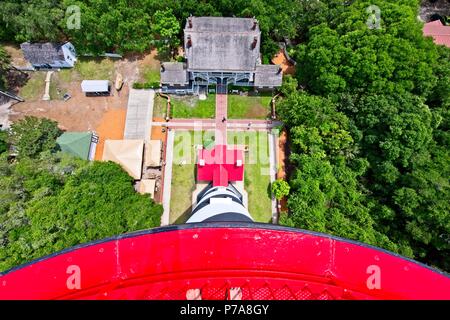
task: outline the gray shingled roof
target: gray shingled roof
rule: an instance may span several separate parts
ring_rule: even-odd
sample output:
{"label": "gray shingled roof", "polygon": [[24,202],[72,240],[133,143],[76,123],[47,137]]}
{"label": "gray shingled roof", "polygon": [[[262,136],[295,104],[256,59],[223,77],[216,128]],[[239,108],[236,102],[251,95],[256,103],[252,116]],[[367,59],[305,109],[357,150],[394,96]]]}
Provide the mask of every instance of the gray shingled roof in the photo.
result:
{"label": "gray shingled roof", "polygon": [[62,47],[63,44],[49,43],[30,43],[26,42],[21,44],[21,48],[23,52],[26,59],[32,64],[50,64],[56,61],[64,61],[65,59]]}
{"label": "gray shingled roof", "polygon": [[280,66],[278,65],[260,65],[256,67],[255,74],[255,78],[254,85],[257,87],[276,87],[281,86],[282,82],[282,72],[279,72]]}
{"label": "gray shingled roof", "polygon": [[179,84],[180,85],[186,85],[189,83],[188,74],[186,68],[186,64],[181,62],[164,62],[162,66],[160,74],[161,76],[161,83],[171,85]]}
{"label": "gray shingled roof", "polygon": [[[257,64],[260,64],[260,31],[255,19],[247,18],[202,17],[188,17],[184,31],[185,53],[188,63],[188,70],[198,70],[239,71],[254,71]],[[256,37],[256,46],[252,49],[252,44]],[[189,46],[189,36],[191,41],[191,46]],[[193,24],[191,29],[189,20]]]}

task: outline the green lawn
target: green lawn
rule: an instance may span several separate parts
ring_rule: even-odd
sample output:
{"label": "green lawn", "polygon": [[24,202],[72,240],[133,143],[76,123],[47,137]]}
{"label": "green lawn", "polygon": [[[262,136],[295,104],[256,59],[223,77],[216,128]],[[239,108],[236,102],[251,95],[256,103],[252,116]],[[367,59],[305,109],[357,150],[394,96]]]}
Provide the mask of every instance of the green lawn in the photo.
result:
{"label": "green lawn", "polygon": [[[171,99],[171,114],[173,118],[214,118],[215,114],[215,96],[209,95],[207,99],[202,101],[195,96],[182,96],[170,95]],[[155,94],[153,114],[154,117],[160,117],[164,118],[166,113],[166,109],[167,99],[161,97]]]}
{"label": "green lawn", "polygon": [[228,94],[228,118],[233,119],[263,119],[267,118],[270,113],[270,107],[271,95],[251,96],[245,96]]}
{"label": "green lawn", "polygon": [[[258,222],[271,222],[271,201],[268,191],[270,183],[268,156],[268,137],[266,133],[250,132],[228,132],[228,144],[245,144],[249,146],[249,151],[245,157],[244,187],[248,193],[249,207],[249,211],[253,218]],[[190,217],[192,200],[192,193],[195,187],[195,156],[194,145],[203,143],[211,137],[212,132],[206,132],[196,135],[194,143],[194,133],[191,131],[177,131],[174,144],[174,161],[172,169],[171,197],[170,208],[170,224],[176,224],[183,223]],[[181,164],[184,159],[187,164]]]}
{"label": "green lawn", "polygon": [[248,194],[248,210],[255,221],[264,223],[271,222],[271,198],[269,194],[270,183],[269,166],[268,135],[264,132],[234,132],[228,132],[228,144],[248,145],[248,152],[245,156],[244,187]]}
{"label": "green lawn", "polygon": [[[74,70],[81,76],[82,80],[113,80],[114,68],[114,64],[113,60],[106,58],[78,58],[78,60],[75,64]],[[68,79],[69,75],[64,76]]]}
{"label": "green lawn", "polygon": [[143,82],[148,83],[158,83],[159,85],[160,79],[160,69],[150,65],[146,65],[140,71]]}
{"label": "green lawn", "polygon": [[170,208],[170,218],[169,220],[170,224],[180,224],[185,223],[190,216],[192,208],[191,209],[192,201],[192,193],[195,187],[195,165],[191,164],[181,165],[174,162],[172,170],[172,180]]}
{"label": "green lawn", "polygon": [[30,78],[25,85],[21,88],[18,95],[22,97],[26,100],[40,100],[44,94],[45,90],[45,84],[46,72],[41,71],[38,71],[30,73]]}
{"label": "green lawn", "polygon": [[167,99],[160,97],[159,95],[155,95],[154,102],[153,113],[153,117],[156,117],[165,118],[166,110]]}
{"label": "green lawn", "polygon": [[[194,131],[177,131],[175,135],[174,144],[174,155],[172,169],[171,194],[169,224],[178,224],[185,223],[190,216],[192,203],[192,193],[195,188],[195,153],[192,145],[194,142]],[[201,144],[202,139],[201,133],[199,139]],[[183,160],[187,164],[181,164]]]}
{"label": "green lawn", "polygon": [[209,94],[206,100],[200,100],[195,96],[181,96],[171,95],[171,101],[172,105],[171,112],[173,118],[214,118],[215,114],[215,95]]}
{"label": "green lawn", "polygon": [[[270,113],[270,105],[271,95],[251,96],[229,95],[228,98],[228,118],[233,119],[266,119]],[[215,118],[215,94],[209,94],[206,100],[199,100],[197,96],[184,96],[170,95],[172,104],[171,115],[174,118]],[[156,95],[155,99],[154,110],[154,117],[164,117],[166,109],[166,100]]]}

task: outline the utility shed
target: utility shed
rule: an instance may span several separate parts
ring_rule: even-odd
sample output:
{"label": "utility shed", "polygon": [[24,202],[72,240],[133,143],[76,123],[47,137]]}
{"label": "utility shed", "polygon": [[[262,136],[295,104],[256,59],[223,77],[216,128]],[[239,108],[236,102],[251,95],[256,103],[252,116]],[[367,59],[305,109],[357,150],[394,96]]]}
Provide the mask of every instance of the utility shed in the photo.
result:
{"label": "utility shed", "polygon": [[109,81],[107,80],[83,80],[81,83],[81,87],[83,92],[86,93],[102,93],[109,92],[110,88]]}
{"label": "utility shed", "polygon": [[256,67],[254,85],[259,88],[272,88],[281,86],[282,82],[282,68],[278,65],[260,65]]}
{"label": "utility shed", "polygon": [[256,65],[260,63],[260,31],[259,26],[256,20],[252,18],[209,17],[189,17],[184,32],[185,53],[188,63],[188,70],[245,71],[253,71]]}
{"label": "utility shed", "polygon": [[160,76],[161,74],[161,82],[168,85],[175,86],[177,85],[182,86],[189,84],[189,80],[188,76],[187,67],[185,63],[177,62],[167,62],[163,63],[162,62]]}
{"label": "utility shed", "polygon": [[65,132],[59,137],[58,137],[56,141],[59,146],[63,152],[70,154],[74,156],[85,160],[89,159],[92,137],[92,132]]}

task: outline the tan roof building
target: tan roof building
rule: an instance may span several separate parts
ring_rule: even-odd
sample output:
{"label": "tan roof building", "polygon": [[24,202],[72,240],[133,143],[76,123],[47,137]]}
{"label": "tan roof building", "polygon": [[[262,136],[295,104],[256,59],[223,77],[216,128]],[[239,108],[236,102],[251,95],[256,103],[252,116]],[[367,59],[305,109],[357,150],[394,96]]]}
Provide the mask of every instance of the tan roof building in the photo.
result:
{"label": "tan roof building", "polygon": [[154,179],[144,179],[140,181],[139,185],[138,192],[142,194],[150,194],[151,198],[154,199],[154,195],[156,183],[156,180]]}
{"label": "tan roof building", "polygon": [[104,161],[112,161],[121,165],[123,169],[129,173],[131,177],[137,180],[141,179],[142,170],[143,152],[144,144],[144,140],[106,140],[104,145],[103,158]]}
{"label": "tan roof building", "polygon": [[145,144],[145,155],[144,160],[146,168],[147,167],[157,167],[161,166],[161,159],[162,141],[160,140],[151,140]]}

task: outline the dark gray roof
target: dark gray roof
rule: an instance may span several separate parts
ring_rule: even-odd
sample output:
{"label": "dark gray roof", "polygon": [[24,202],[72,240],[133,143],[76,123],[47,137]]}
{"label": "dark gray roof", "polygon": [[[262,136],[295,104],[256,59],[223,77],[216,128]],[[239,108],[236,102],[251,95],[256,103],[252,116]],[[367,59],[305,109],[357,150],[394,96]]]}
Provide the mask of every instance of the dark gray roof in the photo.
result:
{"label": "dark gray roof", "polygon": [[32,64],[50,64],[56,61],[64,61],[65,59],[64,54],[62,48],[63,43],[30,43],[26,42],[21,44],[21,48],[23,52],[26,59]]}
{"label": "dark gray roof", "polygon": [[179,84],[180,85],[184,85],[188,84],[189,80],[188,79],[188,75],[185,63],[179,62],[166,62],[162,64],[161,71],[160,76],[161,74],[161,83],[171,85]]}
{"label": "dark gray roof", "polygon": [[256,67],[254,85],[257,87],[276,87],[281,86],[282,82],[282,72],[279,65],[260,65]]}
{"label": "dark gray roof", "polygon": [[[189,17],[185,27],[185,31],[206,32],[217,32],[224,33],[228,32],[237,33],[245,33],[254,32],[259,33],[260,31],[258,25],[256,25],[256,30],[252,30],[255,25],[253,24],[258,21],[253,18],[220,17]],[[190,25],[189,21],[193,22]]]}
{"label": "dark gray roof", "polygon": [[[201,17],[188,17],[184,31],[185,53],[188,64],[188,70],[193,70],[244,71],[254,71],[257,64],[260,63],[260,30],[256,19],[248,18]],[[256,38],[255,47],[252,46]]]}

